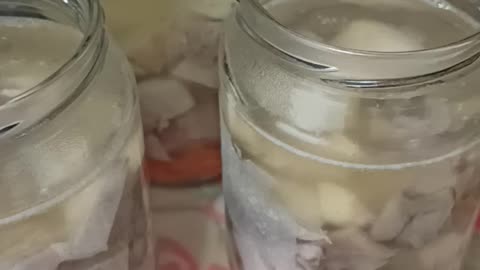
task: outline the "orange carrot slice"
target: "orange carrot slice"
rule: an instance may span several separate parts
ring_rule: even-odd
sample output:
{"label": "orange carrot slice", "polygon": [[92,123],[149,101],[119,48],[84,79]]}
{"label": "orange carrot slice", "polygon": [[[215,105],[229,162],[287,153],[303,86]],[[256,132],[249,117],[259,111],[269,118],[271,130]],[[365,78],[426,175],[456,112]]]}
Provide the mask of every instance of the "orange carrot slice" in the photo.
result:
{"label": "orange carrot slice", "polygon": [[172,185],[197,182],[215,178],[221,176],[221,160],[220,147],[218,143],[212,144],[198,143],[188,147],[180,152],[174,153],[173,152],[171,161],[162,161],[147,159],[146,162],[146,170],[149,177],[153,183]]}

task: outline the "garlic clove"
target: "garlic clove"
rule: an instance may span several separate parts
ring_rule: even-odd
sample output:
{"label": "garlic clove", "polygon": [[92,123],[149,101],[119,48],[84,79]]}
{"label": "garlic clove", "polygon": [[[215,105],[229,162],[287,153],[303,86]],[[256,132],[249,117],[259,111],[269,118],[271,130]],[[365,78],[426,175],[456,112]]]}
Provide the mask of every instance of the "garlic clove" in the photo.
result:
{"label": "garlic clove", "polygon": [[[234,141],[240,142],[245,151],[247,151],[249,155],[253,156],[257,156],[261,155],[265,153],[269,150],[268,144],[264,144],[264,138],[253,129],[241,115],[237,108],[231,99],[227,98],[225,111],[224,114],[224,120],[226,125],[230,130]],[[262,145],[267,146],[262,148]]]}
{"label": "garlic clove", "polygon": [[440,209],[440,210],[415,217],[404,229],[402,233],[398,236],[397,242],[415,248],[419,248],[430,242],[438,237],[440,230],[444,225],[450,216],[451,208]]}
{"label": "garlic clove", "polygon": [[391,257],[395,255],[395,251],[373,241],[363,232],[355,229],[342,229],[344,230],[335,231],[330,234],[332,245],[326,245],[325,248],[326,259],[321,263],[325,268],[323,269],[339,269],[366,270],[379,269],[386,265]]}
{"label": "garlic clove", "polygon": [[109,30],[120,44],[123,49],[127,49],[129,44],[135,43],[137,41],[156,32],[165,32],[168,28],[170,23],[175,16],[180,6],[179,3],[182,1],[172,0],[138,0],[134,3],[130,0],[100,0],[103,6],[106,14],[106,24]]}
{"label": "garlic clove", "polygon": [[334,134],[329,137],[328,141],[329,141],[328,151],[334,156],[345,158],[349,160],[353,159],[357,159],[364,154],[363,153],[360,148],[360,146],[353,141],[347,137],[342,135]]}
{"label": "garlic clove", "polygon": [[289,114],[295,126],[307,131],[317,133],[338,131],[343,129],[345,126],[346,116],[348,108],[348,103],[344,100],[334,100],[334,98],[327,95],[320,90],[316,89],[305,90],[303,89],[297,89],[291,93],[290,100],[290,110]]}
{"label": "garlic clove", "polygon": [[168,33],[154,32],[150,33],[142,37],[135,38],[136,41],[126,45],[127,46],[126,50],[128,57],[138,74],[160,74],[164,72],[174,63],[180,60],[184,53],[185,47],[186,47],[184,33],[171,31],[167,32]]}
{"label": "garlic clove", "polygon": [[363,226],[371,222],[373,218],[372,214],[357,198],[353,192],[333,183],[327,182],[322,182],[317,185],[318,209],[325,223],[337,226],[345,227],[354,226]]}
{"label": "garlic clove", "polygon": [[[368,235],[361,231],[356,229],[345,229],[337,231],[330,233],[330,238],[333,246],[341,247],[350,248],[351,251],[360,251],[364,254],[370,256],[378,258],[386,259],[391,257],[395,252],[389,248],[375,242],[368,237]],[[354,254],[357,252],[353,252]]]}
{"label": "garlic clove", "polygon": [[[171,27],[168,31],[153,31],[148,34],[140,35],[136,38],[134,42],[129,43],[126,50],[131,61],[139,70],[148,73],[159,74],[173,68],[184,59],[189,60],[182,65],[188,64],[192,65],[190,58],[196,59],[195,65],[201,64],[201,68],[216,66],[215,61],[217,53],[217,48],[222,27],[222,23],[210,21],[187,14],[183,14],[187,18],[172,20]],[[183,69],[175,72],[188,76],[183,72],[187,72],[186,67],[180,66]],[[198,76],[193,77],[199,79]]]}
{"label": "garlic clove", "polygon": [[[346,49],[355,50],[359,50],[375,52],[402,52],[415,51],[425,49],[424,41],[421,36],[416,33],[414,29],[401,29],[385,23],[373,20],[362,19],[353,21],[342,29],[339,34],[329,41],[330,44]],[[371,69],[365,69],[365,66],[354,61],[348,62],[349,73],[353,76],[371,80],[373,76],[377,76],[369,71]],[[392,69],[388,75],[391,78],[402,76],[405,70],[397,70]],[[423,71],[417,71],[420,73]]]}
{"label": "garlic clove", "polygon": [[391,200],[387,203],[379,216],[373,224],[370,230],[370,234],[373,239],[377,241],[388,241],[392,240],[398,236],[402,231],[404,227],[408,222],[410,217],[405,207],[405,198],[402,196],[397,196]]}
{"label": "garlic clove", "polygon": [[357,20],[353,21],[334,38],[331,42],[334,45],[346,48],[360,50],[383,52],[399,52],[419,50],[424,48],[421,37],[412,32],[403,31],[387,24],[378,21],[363,19],[365,20]]}
{"label": "garlic clove", "polygon": [[324,225],[324,219],[320,210],[319,212],[319,206],[320,202],[315,189],[302,183],[295,183],[292,181],[279,181],[277,185],[275,185],[274,189],[280,200],[285,206],[289,213],[296,218],[297,218],[299,223],[304,226],[311,229],[320,228]]}
{"label": "garlic clove", "polygon": [[171,119],[181,115],[192,109],[195,105],[195,101],[186,86],[182,83],[176,80],[171,79],[153,78],[139,83],[138,88],[142,113],[146,117],[150,119],[155,118]]}
{"label": "garlic clove", "polygon": [[219,86],[219,80],[217,70],[217,66],[216,59],[212,59],[211,63],[203,63],[195,58],[187,58],[179,63],[172,71],[172,75],[180,79],[191,82],[210,88],[217,89]]}
{"label": "garlic clove", "polygon": [[454,203],[453,194],[449,189],[431,194],[411,195],[404,193],[395,197],[388,202],[378,218],[374,223],[370,231],[370,235],[377,241],[389,241],[394,240],[402,244],[417,248],[424,246],[427,243],[436,238],[441,229],[447,221],[450,216]]}

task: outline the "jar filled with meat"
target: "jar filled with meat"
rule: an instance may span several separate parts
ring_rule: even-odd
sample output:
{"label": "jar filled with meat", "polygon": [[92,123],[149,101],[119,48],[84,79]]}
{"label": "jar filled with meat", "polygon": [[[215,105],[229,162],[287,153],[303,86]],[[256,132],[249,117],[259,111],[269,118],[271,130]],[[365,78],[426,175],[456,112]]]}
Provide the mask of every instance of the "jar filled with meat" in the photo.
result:
{"label": "jar filled with meat", "polygon": [[283,0],[244,0],[239,2],[226,24],[221,70],[221,86],[222,144],[224,187],[230,236],[232,269],[265,270],[460,270],[476,223],[480,194],[480,14],[477,1],[381,0]]}
{"label": "jar filled with meat", "polygon": [[123,53],[109,38],[104,28],[103,12],[98,0],[50,0],[20,1],[0,0],[0,216],[0,270],[154,270],[150,241],[151,228],[148,208],[147,187],[142,168],[144,148],[139,106],[133,73]]}

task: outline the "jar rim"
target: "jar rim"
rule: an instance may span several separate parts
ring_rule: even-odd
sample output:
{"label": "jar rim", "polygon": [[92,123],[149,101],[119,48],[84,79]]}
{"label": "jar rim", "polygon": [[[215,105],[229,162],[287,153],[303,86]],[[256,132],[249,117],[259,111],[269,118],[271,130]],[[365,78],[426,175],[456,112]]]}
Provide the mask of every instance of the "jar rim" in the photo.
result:
{"label": "jar rim", "polygon": [[[94,75],[94,71],[102,62],[107,43],[104,38],[104,30],[103,26],[104,16],[99,0],[44,0],[33,3],[19,0],[13,4],[11,0],[1,0],[0,4],[5,5],[7,10],[18,11],[19,13],[28,12],[24,17],[39,17],[55,21],[64,20],[66,11],[72,21],[65,22],[61,21],[58,23],[71,24],[82,32],[83,36],[73,54],[64,60],[58,68],[33,86],[22,90],[22,92],[0,104],[0,136],[2,140],[6,138],[21,135],[23,131],[34,126],[43,120],[63,110],[85,87]],[[61,18],[52,18],[52,11],[57,11]],[[70,76],[66,87],[63,78]]]}
{"label": "jar rim", "polygon": [[[237,20],[267,44],[289,56],[298,59],[326,72],[337,72],[343,68],[337,67],[339,61],[341,66],[356,60],[369,62],[369,67],[382,66],[376,73],[377,78],[369,77],[367,79],[389,79],[414,77],[438,72],[447,69],[480,53],[480,30],[466,37],[437,47],[418,50],[395,52],[384,52],[345,48],[324,43],[318,40],[310,39],[297,33],[285,26],[272,16],[265,7],[256,0],[240,1],[237,16]],[[419,60],[427,60],[431,62],[430,66],[425,68],[425,72],[409,72],[408,66],[413,62],[418,63]],[[387,64],[393,61],[397,66],[403,66],[404,72],[395,72],[395,78],[389,77],[394,73],[390,71]]]}
{"label": "jar rim", "polygon": [[[95,44],[95,37],[98,33],[99,26],[103,25],[104,17],[103,10],[98,0],[79,0],[86,5],[84,13],[88,14],[87,24],[80,43],[74,54],[67,59],[58,69],[35,85],[9,100],[6,104],[10,104],[18,102],[32,95],[46,87],[66,73],[79,63],[86,53],[87,54]],[[3,106],[0,103],[0,108]],[[68,4],[68,1],[64,2]]]}
{"label": "jar rim", "polygon": [[288,31],[302,38],[307,39],[327,49],[334,51],[348,54],[352,54],[374,56],[395,56],[402,57],[406,54],[417,54],[429,52],[434,52],[438,50],[444,50],[451,47],[457,47],[474,39],[480,39],[480,30],[473,33],[463,38],[442,45],[429,48],[407,51],[398,51],[386,52],[366,50],[350,48],[343,47],[332,45],[315,40],[309,39],[296,33],[285,26],[272,16],[269,13],[257,0],[246,0],[252,2],[256,8],[257,8],[267,17],[275,23],[286,31]]}

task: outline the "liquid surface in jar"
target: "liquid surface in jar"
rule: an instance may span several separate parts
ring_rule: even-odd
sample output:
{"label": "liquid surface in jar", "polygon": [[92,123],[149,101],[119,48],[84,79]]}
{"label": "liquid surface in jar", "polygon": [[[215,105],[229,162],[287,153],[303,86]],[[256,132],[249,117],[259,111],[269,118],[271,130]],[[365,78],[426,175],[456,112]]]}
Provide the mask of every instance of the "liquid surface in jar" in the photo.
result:
{"label": "liquid surface in jar", "polygon": [[79,47],[83,37],[82,33],[72,27],[46,20],[38,19],[7,17],[0,17],[0,104],[6,102],[12,98],[37,85],[55,72],[73,56]]}
{"label": "liquid surface in jar", "polygon": [[[389,0],[385,1],[371,0],[366,1],[350,0],[332,1],[334,0],[320,1],[304,0],[282,1],[264,1],[264,6],[268,11],[279,23],[305,37],[319,41],[327,44],[344,48],[371,51],[411,51],[444,46],[467,37],[473,34],[480,29],[480,25],[467,14],[446,1],[417,0],[395,1]],[[350,32],[356,33],[349,39],[345,39],[344,34]],[[383,41],[384,45],[377,45]]]}
{"label": "liquid surface in jar", "polygon": [[[336,160],[375,164],[407,163],[424,159],[435,159],[463,147],[464,141],[450,148],[453,141],[450,137],[436,136],[446,132],[455,132],[467,118],[478,119],[476,106],[480,101],[470,97],[467,88],[475,85],[477,80],[474,76],[453,85],[436,85],[438,92],[428,97],[411,98],[406,96],[390,99],[387,95],[362,101],[352,95],[344,94],[327,84],[318,85],[317,78],[311,78],[288,80],[280,67],[271,63],[245,61],[244,67],[231,71],[234,76],[251,76],[251,79],[237,82],[242,86],[241,97],[248,106],[256,107],[252,118],[265,124],[264,128],[275,133],[274,137],[306,153]],[[401,52],[421,50],[447,45],[473,34],[480,26],[467,14],[446,3],[436,5],[428,1],[415,0],[405,1],[348,1],[299,1],[265,1],[264,6],[275,19],[297,33],[326,44],[346,48],[382,52]],[[328,143],[328,134],[345,132],[360,141],[366,149],[376,154],[367,158],[359,156],[354,152],[340,156],[331,151],[322,151],[317,148],[335,148],[335,144]],[[359,62],[343,63],[353,71],[369,70]],[[471,139],[479,134],[474,124],[470,129],[461,131]],[[422,153],[411,151],[420,143],[430,145],[429,150]],[[270,122],[270,117],[281,119],[286,123]],[[465,93],[448,91],[452,88],[461,88]],[[395,156],[397,151],[405,151],[405,157]],[[422,65],[418,65],[419,72],[424,72]],[[246,54],[261,53],[260,49]]]}

